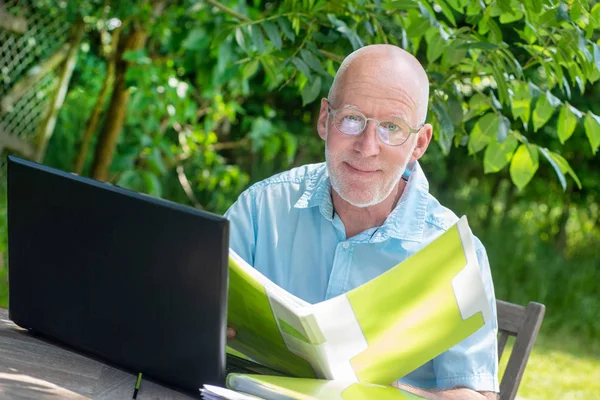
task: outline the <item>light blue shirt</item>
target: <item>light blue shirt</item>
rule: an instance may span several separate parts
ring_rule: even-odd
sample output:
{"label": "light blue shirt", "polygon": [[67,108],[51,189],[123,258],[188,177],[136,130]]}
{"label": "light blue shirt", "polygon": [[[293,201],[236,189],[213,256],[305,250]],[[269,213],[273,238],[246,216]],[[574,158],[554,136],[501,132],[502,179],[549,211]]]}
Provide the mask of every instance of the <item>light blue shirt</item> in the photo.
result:
{"label": "light blue shirt", "polygon": [[[334,210],[330,194],[330,183],[325,163],[301,166],[257,183],[242,193],[226,214],[230,221],[230,246],[240,256],[279,286],[310,303],[317,303],[344,293],[357,287],[384,272],[415,253],[457,222],[457,216],[438,202],[429,192],[427,180],[419,164],[415,163],[403,195],[382,226],[366,230],[352,238],[346,238],[344,224]],[[483,244],[475,237],[476,250],[493,316],[492,321],[465,340],[401,379],[400,382],[427,389],[450,389],[456,387],[466,387],[480,391],[499,391],[497,372],[497,327],[495,297],[488,259]]]}

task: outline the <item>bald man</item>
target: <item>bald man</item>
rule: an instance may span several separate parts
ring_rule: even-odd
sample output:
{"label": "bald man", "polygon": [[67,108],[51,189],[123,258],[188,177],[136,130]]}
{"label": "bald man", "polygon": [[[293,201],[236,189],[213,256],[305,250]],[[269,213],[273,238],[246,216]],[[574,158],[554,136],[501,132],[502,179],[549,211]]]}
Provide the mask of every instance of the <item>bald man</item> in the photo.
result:
{"label": "bald man", "polygon": [[[428,191],[428,183],[417,160],[425,153],[432,136],[432,126],[426,122],[429,92],[428,78],[420,63],[406,51],[392,45],[375,45],[361,48],[347,57],[339,68],[327,99],[322,99],[317,129],[326,146],[326,162],[298,167],[255,184],[245,191],[225,214],[230,220],[230,247],[250,264],[287,291],[311,303],[317,303],[347,292],[377,276],[414,254],[457,222],[457,216],[438,202]],[[487,255],[480,241],[475,238],[477,254],[494,319],[470,337],[398,381],[396,385],[428,398],[455,399],[496,399],[498,390],[495,298]]]}

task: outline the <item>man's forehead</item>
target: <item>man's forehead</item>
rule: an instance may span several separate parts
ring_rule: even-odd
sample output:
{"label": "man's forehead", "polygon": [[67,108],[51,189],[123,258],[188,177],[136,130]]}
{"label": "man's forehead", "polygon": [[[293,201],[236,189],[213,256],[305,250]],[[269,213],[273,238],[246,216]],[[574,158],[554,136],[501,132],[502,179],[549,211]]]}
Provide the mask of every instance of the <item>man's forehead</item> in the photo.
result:
{"label": "man's forehead", "polygon": [[[406,120],[410,110],[401,110],[397,108],[393,108],[395,109],[387,113],[384,118],[386,117],[399,119]],[[362,110],[361,108],[355,105],[342,103],[338,108],[338,110],[341,109],[348,110],[357,111],[364,115],[368,113]]]}

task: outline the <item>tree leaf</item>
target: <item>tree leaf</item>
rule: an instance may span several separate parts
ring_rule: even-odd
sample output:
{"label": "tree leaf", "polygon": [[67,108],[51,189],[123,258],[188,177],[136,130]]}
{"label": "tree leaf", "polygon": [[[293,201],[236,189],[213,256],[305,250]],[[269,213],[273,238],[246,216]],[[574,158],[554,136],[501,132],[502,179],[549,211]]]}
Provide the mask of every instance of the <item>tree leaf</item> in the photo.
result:
{"label": "tree leaf", "polygon": [[513,182],[519,189],[523,189],[529,182],[535,174],[539,166],[539,164],[537,148],[533,145],[521,144],[513,155],[509,169],[511,178]]}
{"label": "tree leaf", "polygon": [[570,138],[574,131],[578,120],[578,116],[571,110],[574,108],[567,103],[565,103],[561,108],[558,119],[557,134],[562,145]]}
{"label": "tree leaf", "polygon": [[235,38],[237,43],[243,50],[247,52],[246,42],[245,39],[245,35],[242,29],[241,28],[237,28],[235,31]]}
{"label": "tree leaf", "polygon": [[539,150],[544,156],[548,161],[554,169],[558,177],[563,190],[566,190],[566,179],[564,173],[560,167],[556,162],[549,154],[547,149],[545,148],[541,148],[540,146]]}
{"label": "tree leaf", "polygon": [[441,8],[442,12],[447,19],[448,19],[452,26],[456,27],[456,21],[454,17],[453,12],[449,5],[443,0],[435,0],[436,4]]}
{"label": "tree leaf", "polygon": [[449,69],[459,64],[463,63],[467,54],[467,49],[463,47],[461,48],[458,47],[465,42],[461,39],[456,39],[448,42],[451,44],[444,50],[442,57],[442,66]]}
{"label": "tree leaf", "polygon": [[567,78],[563,75],[562,81],[562,85],[561,86],[565,95],[568,98],[566,99],[571,99],[571,92],[570,85],[568,82]]}
{"label": "tree leaf", "polygon": [[499,126],[499,119],[497,113],[488,113],[479,119],[471,131],[468,146],[469,150],[469,154],[475,154],[484,148],[493,141],[497,134]]}
{"label": "tree leaf", "polygon": [[374,36],[375,34],[375,32],[372,25],[369,20],[365,20],[363,24],[369,35]]}
{"label": "tree leaf", "polygon": [[552,107],[556,108],[561,105],[561,100],[553,95],[552,94],[548,89],[546,92],[546,97],[549,103]]}
{"label": "tree leaf", "polygon": [[508,133],[510,129],[510,121],[506,116],[502,115],[499,120],[499,125],[497,135],[497,142],[502,143],[506,140]]}
{"label": "tree leaf", "polygon": [[257,58],[250,61],[244,65],[242,72],[242,78],[246,80],[252,77],[258,70],[259,65],[259,61],[258,58]]}
{"label": "tree leaf", "polygon": [[514,22],[519,20],[523,18],[524,14],[519,10],[513,10],[510,12],[506,12],[502,14],[501,14],[499,19],[501,24],[506,24]]}
{"label": "tree leaf", "polygon": [[295,39],[295,35],[291,25],[288,19],[284,17],[282,17],[277,19],[277,22],[286,37],[293,43]]}
{"label": "tree leaf", "polygon": [[309,68],[304,61],[299,58],[295,57],[292,60],[292,62],[300,72],[302,72],[307,78],[311,78],[310,70]]}
{"label": "tree leaf", "polygon": [[282,46],[282,41],[280,33],[278,27],[274,23],[269,21],[265,21],[262,25],[264,29],[269,40],[277,50],[281,50]]}
{"label": "tree leaf", "polygon": [[250,30],[252,41],[257,52],[261,54],[265,52],[265,48],[264,37],[262,33],[262,32],[258,26],[253,25],[248,28]]}
{"label": "tree leaf", "polygon": [[525,0],[525,7],[530,10],[534,13],[538,15],[541,13],[542,9],[542,0]]}
{"label": "tree leaf", "polygon": [[427,48],[426,55],[428,63],[432,63],[440,57],[444,51],[446,47],[446,42],[442,39],[440,34],[437,29],[432,29],[427,32],[426,37]]}
{"label": "tree leaf", "polygon": [[164,163],[162,155],[160,149],[156,146],[152,151],[152,153],[147,157],[147,162],[153,173],[157,175],[164,175],[167,173],[167,169]]}
{"label": "tree leaf", "polygon": [[587,136],[593,152],[595,155],[600,145],[600,116],[598,116],[589,111],[588,112],[584,121],[584,125]]}
{"label": "tree leaf", "polygon": [[322,83],[321,77],[316,77],[316,78],[307,82],[302,90],[302,96],[303,106],[312,102],[317,98],[321,90],[321,81]]}
{"label": "tree leaf", "polygon": [[497,5],[500,9],[502,13],[509,13],[514,11],[512,7],[511,8],[510,0],[497,0],[496,3]]}
{"label": "tree leaf", "polygon": [[563,173],[568,173],[576,183],[581,190],[582,185],[579,179],[567,161],[560,155],[551,151],[547,151],[549,155],[556,163],[560,168]]}
{"label": "tree leaf", "polygon": [[488,25],[490,29],[490,34],[487,38],[491,39],[491,42],[498,43],[502,43],[503,39],[503,37],[502,32],[500,27],[494,19],[490,18],[487,22]]}
{"label": "tree leaf", "polygon": [[500,100],[502,104],[510,104],[510,95],[508,89],[507,79],[504,74],[505,67],[501,66],[500,58],[497,58],[495,62],[492,63],[492,74],[496,82],[498,92]]}
{"label": "tree leaf", "polygon": [[343,21],[339,19],[333,14],[328,14],[327,16],[331,23],[335,26],[337,31],[343,34],[350,42],[354,50],[355,50],[363,46],[363,43],[361,39],[356,33],[355,31],[348,27],[348,25]]}
{"label": "tree leaf", "polygon": [[505,141],[501,143],[495,142],[490,143],[486,149],[484,155],[484,173],[494,173],[501,170],[510,162],[514,152],[519,144],[518,140],[513,136],[508,136]]}
{"label": "tree leaf", "polygon": [[[596,29],[600,27],[600,3],[596,3],[592,8],[590,12],[590,20],[591,18],[590,24],[593,24]],[[595,23],[591,22],[594,21]]]}
{"label": "tree leaf", "polygon": [[419,38],[428,31],[427,30],[432,26],[431,25],[428,19],[424,18],[419,15],[418,17],[409,18],[410,24],[406,30],[407,34],[409,38]]}
{"label": "tree leaf", "polygon": [[454,138],[454,126],[451,118],[448,112],[446,105],[439,100],[435,100],[437,101],[432,102],[431,106],[435,113],[440,124],[437,139],[444,154],[448,155],[450,151],[453,138]]}
{"label": "tree leaf", "polygon": [[304,62],[313,70],[318,73],[323,74],[327,74],[318,58],[311,52],[310,51],[305,49],[301,49],[300,52],[301,57]]}
{"label": "tree leaf", "polygon": [[469,100],[469,107],[467,112],[464,117],[464,120],[467,121],[474,117],[481,115],[484,112],[490,109],[490,104],[488,98],[484,95],[480,93],[475,93]]}
{"label": "tree leaf", "polygon": [[195,28],[190,30],[187,36],[180,46],[188,50],[199,50],[208,47],[211,40],[211,38],[204,28]]}
{"label": "tree leaf", "polygon": [[157,197],[162,197],[162,186],[157,176],[151,172],[145,171],[141,174],[145,183],[146,189],[146,193],[152,196]]}
{"label": "tree leaf", "polygon": [[462,101],[457,96],[449,92],[447,102],[448,108],[448,112],[452,122],[455,125],[460,125],[463,121],[463,110]]}
{"label": "tree leaf", "polygon": [[143,179],[140,175],[140,171],[136,170],[127,170],[122,173],[116,183],[119,186],[130,189],[138,191],[143,191]]}
{"label": "tree leaf", "polygon": [[460,4],[461,3],[457,0],[447,0],[448,4],[455,10],[462,14],[464,11],[464,6]]}
{"label": "tree leaf", "polygon": [[533,125],[534,131],[536,131],[548,122],[554,112],[555,108],[556,107],[552,106],[547,96],[541,96],[538,100],[532,117],[533,121]]}

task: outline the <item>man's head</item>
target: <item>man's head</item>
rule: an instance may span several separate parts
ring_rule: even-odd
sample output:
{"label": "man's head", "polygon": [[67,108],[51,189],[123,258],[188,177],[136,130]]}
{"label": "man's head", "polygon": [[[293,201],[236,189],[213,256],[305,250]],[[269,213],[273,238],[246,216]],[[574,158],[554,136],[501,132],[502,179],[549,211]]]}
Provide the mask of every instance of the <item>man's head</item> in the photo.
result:
{"label": "man's head", "polygon": [[[319,135],[326,141],[326,159],[332,187],[343,200],[355,206],[364,207],[378,204],[390,196],[398,185],[407,163],[419,159],[425,151],[431,138],[431,125],[425,123],[429,92],[427,75],[418,61],[406,51],[391,45],[374,45],[361,48],[347,57],[339,68],[327,99],[322,100],[318,126]],[[365,117],[387,122],[379,125],[376,121],[368,120],[363,133],[351,135],[347,134],[360,132],[361,113]],[[412,132],[402,144],[394,146],[384,143],[400,144],[405,137],[400,131]]]}

